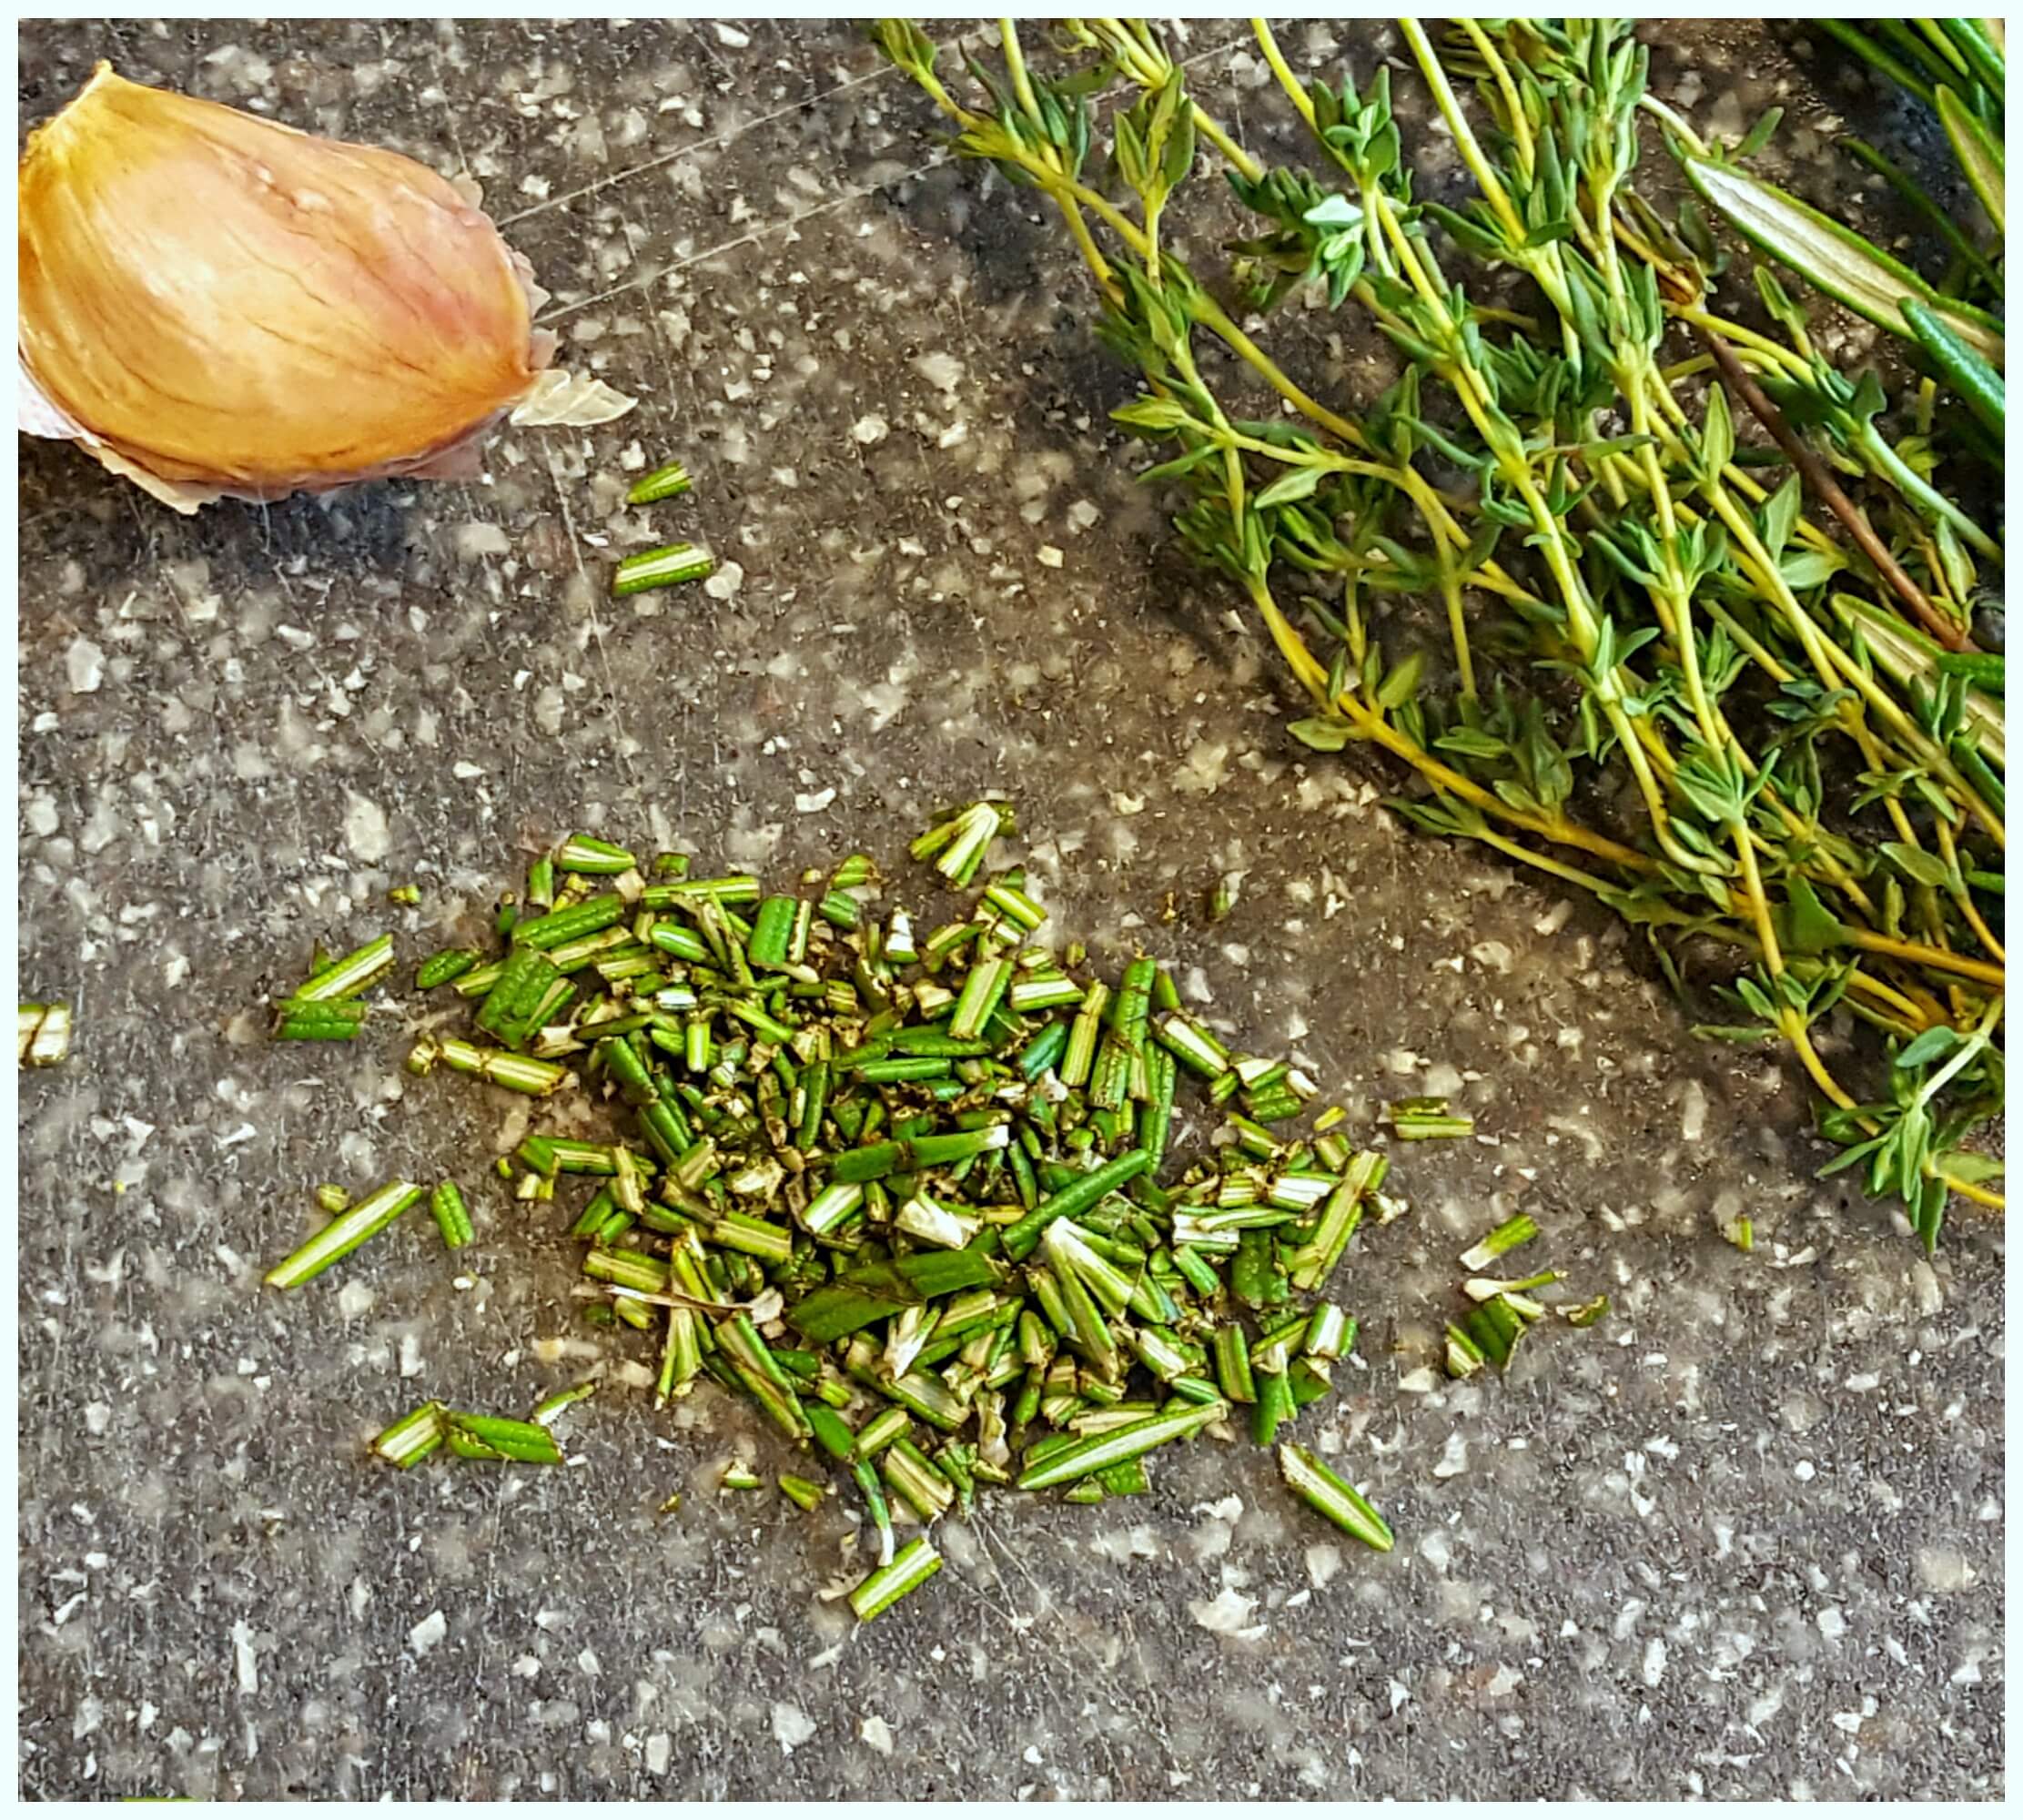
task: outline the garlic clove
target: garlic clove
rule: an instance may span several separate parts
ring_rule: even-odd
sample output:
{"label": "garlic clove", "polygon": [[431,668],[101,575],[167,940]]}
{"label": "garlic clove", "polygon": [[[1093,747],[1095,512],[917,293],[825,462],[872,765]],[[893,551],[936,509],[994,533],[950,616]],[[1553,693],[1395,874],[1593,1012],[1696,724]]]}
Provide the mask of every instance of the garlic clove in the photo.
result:
{"label": "garlic clove", "polygon": [[34,433],[65,435],[181,511],[225,494],[263,500],[389,475],[467,471],[481,435],[537,389],[554,340],[532,327],[532,272],[458,187],[411,160],[380,149],[316,137],[227,107],[129,83],[103,64],[77,98],[31,136],[20,167],[18,350],[23,377],[21,426]]}

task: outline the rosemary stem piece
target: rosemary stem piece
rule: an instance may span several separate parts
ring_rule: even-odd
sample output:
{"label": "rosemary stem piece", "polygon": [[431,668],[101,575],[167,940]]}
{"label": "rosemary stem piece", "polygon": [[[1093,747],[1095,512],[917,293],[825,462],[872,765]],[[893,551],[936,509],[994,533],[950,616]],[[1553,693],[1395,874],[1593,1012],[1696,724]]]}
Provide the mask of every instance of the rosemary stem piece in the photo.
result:
{"label": "rosemary stem piece", "polygon": [[1287,1484],[1308,1504],[1350,1536],[1382,1552],[1393,1547],[1393,1534],[1383,1518],[1365,1498],[1309,1450],[1289,1442],[1280,1445],[1277,1455]]}
{"label": "rosemary stem piece", "polygon": [[392,935],[382,935],[312,975],[310,978],[296,988],[292,998],[306,1002],[353,999],[393,968]]}
{"label": "rosemary stem piece", "polygon": [[286,1289],[299,1287],[379,1232],[422,1197],[424,1190],[419,1184],[398,1180],[382,1186],[339,1215],[293,1253],[268,1271],[263,1280],[269,1286]]}
{"label": "rosemary stem piece", "polygon": [[1029,1469],[1016,1481],[1019,1490],[1037,1490],[1069,1482],[1139,1457],[1169,1441],[1189,1435],[1229,1414],[1229,1404],[1220,1402],[1185,1405],[1065,1447],[1037,1467]]}
{"label": "rosemary stem piece", "polygon": [[859,1622],[870,1622],[928,1580],[942,1565],[942,1557],[924,1534],[908,1542],[886,1564],[874,1571],[848,1595],[850,1606]]}
{"label": "rosemary stem piece", "polygon": [[39,1067],[55,1066],[66,1058],[72,1034],[72,1009],[67,1004],[19,1002],[17,1026],[17,1063],[21,1066]]}
{"label": "rosemary stem piece", "polygon": [[454,1181],[445,1180],[435,1188],[430,1198],[430,1209],[447,1249],[457,1249],[471,1242],[474,1237],[474,1228],[460,1189]]}
{"label": "rosemary stem piece", "polygon": [[687,492],[692,485],[691,478],[683,464],[679,461],[671,461],[645,474],[632,483],[626,494],[628,503],[635,505],[652,503]]}
{"label": "rosemary stem piece", "polygon": [[708,550],[683,542],[633,553],[622,559],[614,571],[611,587],[613,597],[622,598],[655,589],[702,580],[713,572],[713,559]]}

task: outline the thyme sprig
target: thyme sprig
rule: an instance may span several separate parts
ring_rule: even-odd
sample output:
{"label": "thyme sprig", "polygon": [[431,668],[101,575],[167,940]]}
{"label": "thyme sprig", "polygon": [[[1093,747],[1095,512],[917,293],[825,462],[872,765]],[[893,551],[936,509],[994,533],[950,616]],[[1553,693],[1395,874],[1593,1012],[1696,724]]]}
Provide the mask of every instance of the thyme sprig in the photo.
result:
{"label": "thyme sprig", "polygon": [[[1370,743],[1412,768],[1420,787],[1392,806],[1429,833],[1469,839],[1595,895],[1639,928],[1676,985],[1704,976],[1744,1019],[1704,1026],[1710,1036],[1785,1045],[1825,1102],[1823,1129],[1876,1190],[1902,1195],[1928,1245],[1949,1192],[2000,1207],[1966,1140],[1991,1111],[2002,1003],[2003,720],[2000,658],[1977,650],[1971,626],[2002,547],[1952,484],[1987,450],[1922,397],[1908,427],[1877,374],[1845,375],[1823,356],[1805,310],[1765,271],[1755,297],[1775,334],[1726,315],[1717,295],[1726,258],[1703,207],[1666,217],[1635,187],[1650,121],[1696,179],[1728,184],[1775,121],[1730,147],[1710,145],[1647,90],[1648,56],[1625,21],[1459,21],[1440,44],[1420,21],[1400,22],[1417,74],[1473,190],[1458,207],[1417,197],[1388,78],[1300,81],[1264,21],[1252,22],[1259,50],[1310,136],[1304,163],[1267,167],[1207,112],[1155,29],[1138,20],[1069,20],[1057,35],[1060,73],[1037,70],[1009,21],[1000,26],[1002,76],[972,63],[981,100],[961,99],[943,78],[936,46],[910,22],[881,22],[880,46],[954,123],[956,148],[1042,194],[1062,217],[1102,298],[1101,339],[1145,383],[1116,420],[1163,456],[1143,478],[1175,493],[1182,546],[1244,594],[1316,711],[1291,730],[1317,751]],[[1218,296],[1268,316],[1299,295],[1363,312],[1398,350],[1400,375],[1379,397],[1329,405],[1299,383]],[[1838,1020],[1849,1015],[1921,1063],[1944,1031],[1974,1049],[1922,1099],[1863,1102],[1844,1080]],[[1189,256],[1182,207],[1208,151],[1259,226],[1213,278]],[[1977,309],[1918,281],[1890,295],[1925,304],[1941,332],[1982,341]],[[1423,646],[1399,601],[1438,602],[1447,648]],[[1778,441],[1755,444],[1736,413],[1776,419]]]}

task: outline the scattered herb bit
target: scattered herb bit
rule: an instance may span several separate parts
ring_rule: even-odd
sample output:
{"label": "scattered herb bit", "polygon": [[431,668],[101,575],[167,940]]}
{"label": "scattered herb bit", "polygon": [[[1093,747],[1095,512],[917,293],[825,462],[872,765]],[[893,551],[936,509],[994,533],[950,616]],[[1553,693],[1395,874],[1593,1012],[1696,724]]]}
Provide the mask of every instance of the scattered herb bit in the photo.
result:
{"label": "scattered herb bit", "polygon": [[418,884],[408,883],[390,888],[387,894],[387,900],[389,904],[407,906],[418,905],[421,900],[421,892]]}
{"label": "scattered herb bit", "polygon": [[1285,1481],[1306,1503],[1355,1539],[1378,1551],[1388,1552],[1393,1548],[1393,1536],[1389,1525],[1370,1502],[1307,1448],[1286,1442],[1279,1447],[1278,1456]]}
{"label": "scattered herb bit", "polygon": [[628,555],[619,562],[612,576],[612,596],[622,598],[655,589],[702,580],[713,572],[713,556],[705,549],[687,543],[679,543]]}
{"label": "scattered herb bit", "polygon": [[272,1288],[289,1289],[299,1287],[379,1232],[420,1198],[424,1191],[419,1184],[395,1180],[354,1204],[265,1275],[264,1281]]}
{"label": "scattered herb bit", "polygon": [[52,1067],[63,1061],[68,1054],[72,1033],[72,1011],[68,1004],[18,1002],[17,1065],[27,1067]]}
{"label": "scattered herb bit", "polygon": [[1503,1222],[1491,1231],[1482,1241],[1462,1255],[1460,1261],[1463,1268],[1472,1272],[1484,1269],[1504,1253],[1526,1243],[1537,1236],[1538,1228],[1534,1220],[1528,1215],[1518,1215]]}
{"label": "scattered herb bit", "polygon": [[1002,834],[1013,832],[1015,824],[1010,804],[993,801],[976,802],[913,841],[908,852],[915,860],[933,860],[936,870],[958,888],[966,888],[983,864],[994,841]]}
{"label": "scattered herb bit", "polygon": [[719,1478],[720,1488],[724,1490],[745,1491],[761,1489],[763,1481],[757,1474],[743,1465],[733,1465],[725,1468]]}
{"label": "scattered herb bit", "polygon": [[592,1396],[598,1388],[598,1380],[592,1377],[552,1394],[540,1401],[530,1413],[529,1421],[546,1427],[570,1407]]}
{"label": "scattered herb bit", "polygon": [[692,486],[691,477],[681,461],[671,461],[636,480],[627,491],[628,503],[637,505],[652,503],[687,492]]}
{"label": "scattered herb bit", "polygon": [[942,1557],[925,1535],[915,1538],[899,1550],[888,1563],[872,1572],[849,1595],[849,1603],[859,1622],[870,1622],[900,1599],[919,1587],[939,1569]]}
{"label": "scattered herb bit", "polygon": [[776,1481],[782,1492],[803,1510],[813,1512],[819,1506],[828,1489],[824,1485],[797,1475],[782,1473]]}
{"label": "scattered herb bit", "polygon": [[1448,1102],[1444,1098],[1421,1097],[1391,1103],[1385,1107],[1385,1116],[1399,1140],[1409,1141],[1462,1138],[1472,1135],[1474,1127],[1472,1117],[1450,1114],[1447,1110]]}

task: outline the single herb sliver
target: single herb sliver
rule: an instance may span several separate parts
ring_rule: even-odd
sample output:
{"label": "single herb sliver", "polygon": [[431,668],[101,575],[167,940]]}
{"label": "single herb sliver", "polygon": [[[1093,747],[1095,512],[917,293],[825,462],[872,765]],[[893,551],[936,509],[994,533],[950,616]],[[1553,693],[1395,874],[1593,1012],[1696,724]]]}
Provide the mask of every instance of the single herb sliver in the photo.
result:
{"label": "single herb sliver", "polygon": [[888,1563],[874,1571],[848,1595],[851,1607],[860,1623],[871,1621],[929,1579],[942,1565],[942,1558],[925,1534],[910,1541],[895,1553]]}
{"label": "single herb sliver", "polygon": [[693,483],[684,465],[678,461],[671,461],[636,480],[627,491],[628,503],[636,505],[652,503],[687,492]]}
{"label": "single herb sliver", "polygon": [[420,1198],[424,1191],[419,1184],[397,1180],[385,1185],[349,1208],[265,1275],[268,1286],[284,1289],[298,1288],[369,1239]]}
{"label": "single herb sliver", "polygon": [[474,1236],[474,1228],[460,1189],[454,1181],[445,1180],[435,1188],[430,1198],[430,1208],[447,1249],[456,1249],[470,1243]]}
{"label": "single herb sliver", "polygon": [[1285,1482],[1308,1504],[1350,1536],[1381,1552],[1389,1552],[1393,1546],[1392,1532],[1380,1513],[1360,1492],[1306,1448],[1289,1443],[1280,1445],[1278,1455]]}
{"label": "single herb sliver", "polygon": [[72,1032],[72,1013],[69,1005],[18,1002],[17,1043],[17,1065],[36,1067],[55,1066],[64,1060],[68,1053]]}
{"label": "single herb sliver", "polygon": [[612,594],[622,598],[655,589],[702,580],[713,572],[713,559],[707,550],[683,542],[629,555],[620,561],[613,574]]}
{"label": "single herb sliver", "polygon": [[319,970],[295,990],[292,999],[298,1002],[354,999],[391,970],[394,964],[391,935],[382,935],[345,956]]}

